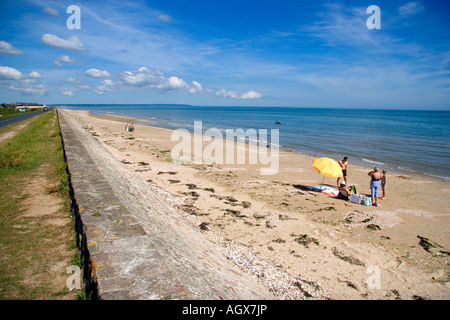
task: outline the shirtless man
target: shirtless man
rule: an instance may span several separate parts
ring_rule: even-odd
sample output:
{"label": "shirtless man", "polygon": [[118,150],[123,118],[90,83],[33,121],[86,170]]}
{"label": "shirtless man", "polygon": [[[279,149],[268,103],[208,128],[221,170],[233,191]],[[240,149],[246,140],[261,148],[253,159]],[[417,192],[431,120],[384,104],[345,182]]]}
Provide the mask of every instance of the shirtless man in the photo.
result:
{"label": "shirtless man", "polygon": [[381,174],[378,167],[375,167],[373,171],[369,172],[368,174],[371,178],[370,186],[371,190],[372,205],[378,207],[379,205],[377,204],[378,196],[378,191],[380,186]]}
{"label": "shirtless man", "polygon": [[[342,169],[343,175],[344,180],[347,185],[347,171],[348,159],[349,158],[345,157],[340,161],[338,162],[340,165]],[[337,180],[337,186],[338,188],[340,187],[339,180],[340,182],[340,177],[338,177]]]}

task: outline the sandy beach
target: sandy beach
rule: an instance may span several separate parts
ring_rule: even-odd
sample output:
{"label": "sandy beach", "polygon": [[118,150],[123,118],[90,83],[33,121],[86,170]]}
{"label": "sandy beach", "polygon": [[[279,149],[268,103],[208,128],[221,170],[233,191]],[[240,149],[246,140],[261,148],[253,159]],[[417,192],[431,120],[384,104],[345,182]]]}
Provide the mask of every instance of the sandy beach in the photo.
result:
{"label": "sandy beach", "polygon": [[[59,109],[90,133],[123,164],[161,194],[169,204],[178,208],[186,220],[203,233],[205,238],[222,246],[228,257],[247,271],[256,274],[268,286],[275,281],[270,274],[271,268],[309,284],[316,291],[312,298],[333,299],[450,299],[449,273],[450,245],[449,229],[450,221],[450,183],[425,177],[388,172],[387,198],[379,201],[381,207],[370,207],[336,198],[307,188],[321,185],[323,176],[312,168],[313,156],[279,150],[278,172],[272,175],[262,175],[260,169],[269,167],[259,163],[230,164],[184,163],[172,160],[171,153],[179,141],[171,141],[173,130],[152,126],[149,121],[109,115],[100,116],[84,111]],[[348,185],[354,185],[362,196],[370,194],[368,172],[373,169],[354,165],[350,157],[348,171]],[[248,160],[249,145],[242,143],[227,144],[220,140],[226,154],[244,149]],[[242,252],[250,252],[254,258],[254,266],[243,262]],[[289,292],[275,291],[275,295],[282,299],[296,299]],[[325,177],[324,185],[336,189],[336,179]],[[125,132],[125,123],[135,123],[135,132]],[[203,141],[203,151],[210,146],[211,141]]]}

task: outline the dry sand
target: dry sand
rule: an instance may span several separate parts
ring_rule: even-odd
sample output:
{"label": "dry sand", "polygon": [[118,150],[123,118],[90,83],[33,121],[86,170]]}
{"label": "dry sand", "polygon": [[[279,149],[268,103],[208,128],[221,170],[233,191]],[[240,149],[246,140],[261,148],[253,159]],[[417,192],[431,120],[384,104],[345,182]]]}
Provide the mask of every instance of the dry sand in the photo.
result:
{"label": "dry sand", "polygon": [[[301,279],[319,289],[321,298],[343,299],[450,299],[449,273],[450,247],[449,227],[450,183],[423,177],[388,172],[387,198],[379,201],[382,207],[370,207],[341,200],[303,188],[321,185],[323,176],[312,168],[312,156],[279,150],[279,169],[276,175],[261,175],[259,169],[269,165],[247,164],[181,164],[171,159],[171,151],[178,141],[171,141],[172,130],[146,125],[135,125],[135,132],[125,132],[125,122],[140,122],[136,119],[111,116],[97,116],[86,112],[65,109],[65,113],[69,115],[101,142],[121,161],[147,181],[165,197],[167,201],[183,210],[186,219],[201,230],[212,241],[227,247],[230,259],[234,260],[233,248],[245,247],[257,257],[259,265],[269,266]],[[370,194],[368,173],[370,168],[353,165],[349,158],[348,179],[349,185],[355,185],[359,194]],[[326,177],[324,183],[336,189],[336,179]],[[240,143],[236,147],[248,150],[248,146]],[[264,271],[259,270],[258,276],[264,278]],[[256,270],[243,264],[243,269]],[[287,298],[280,293],[279,298]],[[211,144],[206,142],[204,148]]]}

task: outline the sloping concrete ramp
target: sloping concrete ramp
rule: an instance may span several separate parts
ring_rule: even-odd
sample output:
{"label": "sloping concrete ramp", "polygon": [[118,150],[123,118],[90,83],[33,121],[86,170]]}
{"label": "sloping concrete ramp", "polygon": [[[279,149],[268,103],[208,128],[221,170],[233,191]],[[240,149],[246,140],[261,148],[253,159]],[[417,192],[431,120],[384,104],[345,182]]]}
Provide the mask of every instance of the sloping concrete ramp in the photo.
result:
{"label": "sloping concrete ramp", "polygon": [[206,299],[211,300],[224,299],[228,300],[275,299],[273,295],[254,278],[244,273],[227,259],[219,247],[205,238],[198,229],[187,223],[178,211],[159,198],[149,187],[147,183],[128,169],[88,132],[82,128],[63,110],[58,110],[59,120],[75,200],[81,226],[81,235],[90,260],[88,274],[95,288],[96,299]]}

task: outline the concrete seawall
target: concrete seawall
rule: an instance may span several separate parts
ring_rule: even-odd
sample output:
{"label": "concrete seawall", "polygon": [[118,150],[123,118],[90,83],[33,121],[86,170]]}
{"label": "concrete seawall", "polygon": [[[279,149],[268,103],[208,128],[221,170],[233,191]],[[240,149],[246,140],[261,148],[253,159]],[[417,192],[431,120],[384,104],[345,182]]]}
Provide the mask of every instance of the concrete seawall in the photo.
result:
{"label": "concrete seawall", "polygon": [[276,299],[269,291],[254,278],[244,273],[227,259],[221,249],[215,244],[207,240],[201,232],[185,221],[179,212],[168,204],[149,188],[148,183],[137,176],[118,160],[93,136],[81,127],[63,110],[58,110],[59,120],[73,191],[75,206],[78,216],[81,245],[88,263],[85,269],[85,276],[89,287],[98,299],[228,299],[244,300],[259,299]]}

